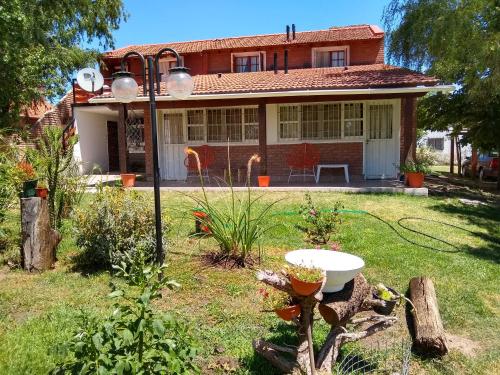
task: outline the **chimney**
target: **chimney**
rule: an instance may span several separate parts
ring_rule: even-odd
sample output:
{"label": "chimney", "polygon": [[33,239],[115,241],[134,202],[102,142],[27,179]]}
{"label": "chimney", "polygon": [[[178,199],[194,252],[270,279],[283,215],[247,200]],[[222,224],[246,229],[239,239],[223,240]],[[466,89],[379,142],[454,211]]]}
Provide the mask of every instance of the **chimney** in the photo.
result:
{"label": "chimney", "polygon": [[288,50],[285,50],[284,53],[284,73],[287,74],[288,72]]}
{"label": "chimney", "polygon": [[277,74],[278,70],[277,62],[278,58],[278,55],[276,51],[274,54],[274,64],[273,62],[274,73]]}
{"label": "chimney", "polygon": [[296,31],[295,24],[292,24],[292,40],[295,40],[296,38]]}
{"label": "chimney", "polygon": [[286,40],[289,41],[290,39],[290,26],[288,25],[286,25]]}

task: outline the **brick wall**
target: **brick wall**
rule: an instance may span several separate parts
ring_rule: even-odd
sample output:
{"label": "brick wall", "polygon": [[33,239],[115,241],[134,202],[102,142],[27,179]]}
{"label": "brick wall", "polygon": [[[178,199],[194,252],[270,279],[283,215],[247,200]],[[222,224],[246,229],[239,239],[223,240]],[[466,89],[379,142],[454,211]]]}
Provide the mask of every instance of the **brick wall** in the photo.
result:
{"label": "brick wall", "polygon": [[[288,51],[288,61],[289,69],[295,69],[310,68],[311,64],[312,48],[343,45],[350,45],[350,65],[357,65],[376,64],[384,62],[384,46],[383,39],[375,40],[320,43],[313,43],[306,45],[293,45],[286,48]],[[285,47],[281,46],[276,47],[258,48],[248,49],[242,48],[231,50],[213,51],[201,53],[184,54],[184,63],[189,68],[192,75],[204,74],[223,73],[231,72],[231,53],[266,51],[266,70],[272,70],[274,61],[274,53],[278,53],[278,67],[281,71],[284,67],[284,53]],[[141,74],[141,65],[138,59],[132,57],[128,60],[130,69],[136,75],[136,79],[140,79]],[[120,63],[114,60],[108,64],[116,67]],[[111,71],[102,71],[106,77],[110,77]]]}

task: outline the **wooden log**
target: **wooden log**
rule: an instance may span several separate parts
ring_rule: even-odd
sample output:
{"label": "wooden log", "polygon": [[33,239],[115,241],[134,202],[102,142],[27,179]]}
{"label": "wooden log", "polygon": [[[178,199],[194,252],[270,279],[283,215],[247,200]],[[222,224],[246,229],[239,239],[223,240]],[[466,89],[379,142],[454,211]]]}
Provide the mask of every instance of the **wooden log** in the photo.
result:
{"label": "wooden log", "polygon": [[323,299],[318,306],[319,311],[326,322],[334,326],[343,325],[352,317],[361,310],[363,303],[370,293],[371,288],[362,274],[358,274],[353,280],[346,284],[343,290],[335,293],[323,293]]}
{"label": "wooden log", "polygon": [[434,287],[431,279],[427,277],[415,277],[410,280],[409,289],[410,287],[410,298],[415,308],[412,312],[414,329],[414,348],[423,354],[430,356],[440,356],[445,355],[448,351],[447,342],[438,307],[437,299]]}
{"label": "wooden log", "polygon": [[22,238],[21,253],[22,265],[25,270],[32,271],[41,271],[49,269],[53,266],[56,260],[56,248],[61,238],[58,232],[51,228],[47,200],[36,197],[31,198],[21,198],[21,220]]}

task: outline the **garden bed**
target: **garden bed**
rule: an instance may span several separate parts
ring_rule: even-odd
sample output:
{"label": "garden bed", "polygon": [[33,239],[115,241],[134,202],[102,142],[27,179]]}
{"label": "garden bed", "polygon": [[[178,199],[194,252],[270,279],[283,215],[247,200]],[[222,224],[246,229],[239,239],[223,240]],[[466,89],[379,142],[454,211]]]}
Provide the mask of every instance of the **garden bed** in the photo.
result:
{"label": "garden bed", "polygon": [[[412,361],[412,373],[488,373],[499,364],[500,343],[496,333],[500,330],[498,285],[499,281],[500,213],[498,205],[465,206],[455,199],[423,198],[395,195],[361,195],[313,193],[312,197],[324,208],[332,206],[339,199],[346,209],[359,211],[344,213],[339,239],[344,250],[362,257],[366,263],[364,274],[370,283],[383,282],[405,292],[411,277],[424,274],[433,279],[446,332],[474,341],[477,348],[473,355],[454,350],[441,361],[428,361],[415,357]],[[201,346],[203,373],[273,374],[274,370],[252,350],[252,339],[262,337],[280,344],[294,344],[293,328],[271,313],[262,313],[255,268],[226,268],[207,265],[202,255],[216,247],[215,240],[188,238],[188,234],[195,229],[191,213],[192,200],[174,192],[162,194],[162,201],[173,220],[167,256],[168,264],[167,277],[174,279],[182,285],[181,291],[166,291],[156,305],[160,310],[171,311],[195,325]],[[0,272],[0,374],[47,373],[59,359],[55,345],[68,339],[77,326],[81,313],[105,317],[112,303],[107,299],[109,275],[103,272],[86,274],[75,264],[79,252],[72,237],[73,230],[69,221],[63,226],[63,241],[60,246],[55,270],[40,274],[28,274],[5,266]],[[270,220],[276,226],[266,234],[261,243],[266,268],[279,268],[287,251],[305,246],[302,235],[294,226],[301,217],[295,214],[303,202],[302,193],[267,193],[262,201],[269,202],[284,198],[273,208]],[[451,246],[399,227],[396,222],[403,217],[418,217],[436,221],[406,219],[403,225],[450,242]],[[319,324],[316,330],[319,342],[327,333],[327,327]],[[12,229],[18,223],[16,215],[8,215]],[[213,194],[215,204],[221,204],[221,194]],[[379,220],[359,210],[367,211],[383,220]],[[404,310],[397,314],[404,321]],[[398,329],[402,336],[407,331]],[[451,227],[438,222],[456,225]]]}

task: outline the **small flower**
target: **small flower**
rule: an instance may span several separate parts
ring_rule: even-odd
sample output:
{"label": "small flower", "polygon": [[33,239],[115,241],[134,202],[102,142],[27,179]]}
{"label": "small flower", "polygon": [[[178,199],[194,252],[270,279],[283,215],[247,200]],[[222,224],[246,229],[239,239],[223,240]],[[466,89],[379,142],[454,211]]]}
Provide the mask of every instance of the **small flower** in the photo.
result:
{"label": "small flower", "polygon": [[331,245],[331,250],[334,251],[339,251],[341,250],[341,246],[340,243],[337,242],[333,242]]}
{"label": "small flower", "polygon": [[259,293],[262,297],[263,295],[263,298],[268,298],[269,296],[269,292],[264,289],[265,288],[261,288],[259,289]]}
{"label": "small flower", "polygon": [[319,250],[321,249],[321,246],[320,245],[316,245],[316,249]]}
{"label": "small flower", "polygon": [[313,209],[312,208],[309,212],[309,213],[311,216],[315,216],[317,215],[317,211]]}

